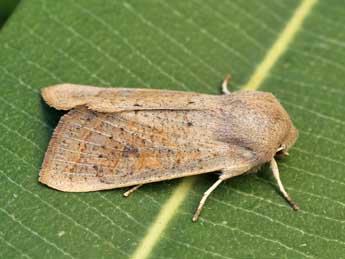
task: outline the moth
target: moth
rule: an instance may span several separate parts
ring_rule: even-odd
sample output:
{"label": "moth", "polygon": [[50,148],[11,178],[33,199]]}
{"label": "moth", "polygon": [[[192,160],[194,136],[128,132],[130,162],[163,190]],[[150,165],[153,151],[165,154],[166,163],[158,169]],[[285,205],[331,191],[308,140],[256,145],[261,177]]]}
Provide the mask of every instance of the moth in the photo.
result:
{"label": "moth", "polygon": [[287,113],[276,98],[271,93],[256,91],[242,91],[230,92],[227,86],[231,76],[227,76],[223,81],[222,88],[224,95],[210,95],[198,93],[166,90],[156,90],[124,88],[106,88],[68,84],[60,84],[41,89],[43,98],[48,105],[59,110],[70,110],[60,120],[50,141],[39,175],[39,181],[55,189],[66,192],[86,192],[125,187],[133,187],[123,195],[127,196],[144,184],[218,171],[220,173],[217,181],[205,192],[193,217],[193,221],[197,220],[208,196],[222,182],[233,177],[258,170],[264,163],[270,163],[273,174],[281,193],[295,210],[299,208],[285,190],[281,181],[275,156],[287,154],[288,149],[295,143],[298,133]]}

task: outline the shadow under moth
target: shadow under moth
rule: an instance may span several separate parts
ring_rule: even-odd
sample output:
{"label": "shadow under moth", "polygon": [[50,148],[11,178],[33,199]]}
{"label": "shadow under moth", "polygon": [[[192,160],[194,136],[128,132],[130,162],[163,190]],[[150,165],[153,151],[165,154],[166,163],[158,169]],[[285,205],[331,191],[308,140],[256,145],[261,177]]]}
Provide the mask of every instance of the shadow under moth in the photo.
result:
{"label": "shadow under moth", "polygon": [[287,113],[278,101],[271,93],[255,91],[243,91],[229,92],[227,86],[229,75],[224,81],[222,86],[224,95],[211,95],[189,92],[162,90],[115,88],[105,88],[68,84],[61,84],[43,88],[41,94],[48,105],[59,110],[70,110],[60,120],[50,141],[40,172],[39,181],[57,190],[68,192],[86,192],[132,186],[134,187],[123,195],[128,195],[144,184],[217,171],[221,172],[217,181],[205,192],[193,217],[193,221],[197,220],[207,198],[210,194],[222,181],[245,173],[257,171],[260,166],[268,162],[282,194],[294,209],[299,209],[286,192],[280,179],[278,167],[274,157],[281,154],[287,154],[287,150],[293,145],[297,138],[298,134]]}

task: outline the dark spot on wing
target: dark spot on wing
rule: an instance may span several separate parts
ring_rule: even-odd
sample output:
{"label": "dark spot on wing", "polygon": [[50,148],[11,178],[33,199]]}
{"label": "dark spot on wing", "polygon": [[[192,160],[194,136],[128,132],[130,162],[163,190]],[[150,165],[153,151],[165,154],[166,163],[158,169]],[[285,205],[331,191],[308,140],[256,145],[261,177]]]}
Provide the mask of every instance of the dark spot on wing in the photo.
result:
{"label": "dark spot on wing", "polygon": [[138,148],[135,147],[135,146],[127,144],[124,148],[122,152],[122,156],[125,157],[129,157],[131,155],[139,156],[139,152]]}

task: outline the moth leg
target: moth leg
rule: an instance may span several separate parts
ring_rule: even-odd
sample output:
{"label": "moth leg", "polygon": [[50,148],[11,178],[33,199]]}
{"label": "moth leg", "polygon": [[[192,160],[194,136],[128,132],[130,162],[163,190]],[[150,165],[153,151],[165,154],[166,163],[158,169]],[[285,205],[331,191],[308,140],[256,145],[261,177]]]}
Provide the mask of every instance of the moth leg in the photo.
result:
{"label": "moth leg", "polygon": [[142,186],[144,184],[141,184],[137,185],[133,187],[127,191],[122,195],[125,197],[127,197],[132,193]]}
{"label": "moth leg", "polygon": [[231,80],[231,75],[227,75],[224,79],[222,83],[222,93],[226,95],[227,95],[231,94],[230,90],[228,88],[228,84]]}
{"label": "moth leg", "polygon": [[206,200],[208,197],[212,192],[212,191],[216,189],[219,184],[224,180],[222,179],[218,179],[203,195],[202,199],[200,200],[199,205],[192,219],[194,223],[197,220],[201,212]]}
{"label": "moth leg", "polygon": [[289,203],[294,210],[299,210],[300,207],[293,201],[285,190],[283,185],[280,179],[280,175],[278,167],[276,162],[274,158],[273,158],[270,163],[273,174],[274,177],[277,182],[277,183],[279,187],[280,192],[282,193],[284,197]]}
{"label": "moth leg", "polygon": [[222,170],[222,174],[220,175],[218,180],[205,192],[202,198],[199,203],[199,205],[194,215],[192,220],[195,222],[198,218],[206,201],[206,200],[211,193],[216,189],[221,182],[228,179],[242,174],[247,171],[250,167],[245,166],[245,167],[242,168],[238,170],[230,169],[226,169],[226,168]]}

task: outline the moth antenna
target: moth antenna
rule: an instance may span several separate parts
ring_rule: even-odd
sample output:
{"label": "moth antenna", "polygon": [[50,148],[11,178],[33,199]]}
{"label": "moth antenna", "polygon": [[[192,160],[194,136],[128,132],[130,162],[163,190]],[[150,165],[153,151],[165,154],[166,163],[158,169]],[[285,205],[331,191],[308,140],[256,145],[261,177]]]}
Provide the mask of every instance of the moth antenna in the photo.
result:
{"label": "moth antenna", "polygon": [[224,79],[222,83],[222,93],[226,95],[227,95],[231,94],[230,90],[228,88],[228,84],[230,83],[231,79],[232,79],[230,74],[228,74]]}
{"label": "moth antenna", "polygon": [[289,203],[294,210],[299,210],[300,208],[290,197],[288,193],[286,192],[284,187],[281,181],[278,166],[274,158],[273,157],[270,163],[273,174],[274,177],[279,187],[280,192],[282,193],[284,197]]}
{"label": "moth antenna", "polygon": [[194,222],[198,219],[203,207],[204,207],[205,202],[208,197],[217,187],[223,180],[224,179],[218,179],[203,195],[202,199],[200,200],[199,205],[192,219],[193,223]]}
{"label": "moth antenna", "polygon": [[122,195],[125,197],[127,197],[142,186],[144,184],[140,184],[138,185],[137,185],[133,187],[127,191]]}

